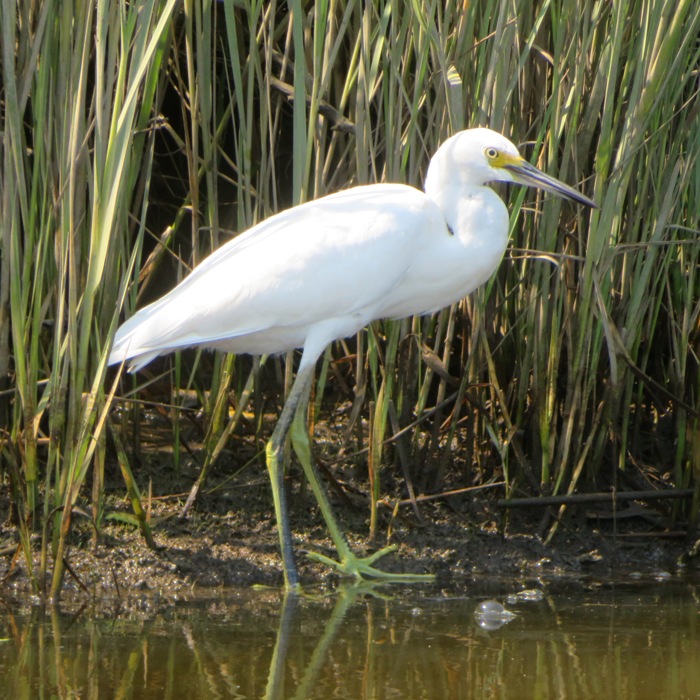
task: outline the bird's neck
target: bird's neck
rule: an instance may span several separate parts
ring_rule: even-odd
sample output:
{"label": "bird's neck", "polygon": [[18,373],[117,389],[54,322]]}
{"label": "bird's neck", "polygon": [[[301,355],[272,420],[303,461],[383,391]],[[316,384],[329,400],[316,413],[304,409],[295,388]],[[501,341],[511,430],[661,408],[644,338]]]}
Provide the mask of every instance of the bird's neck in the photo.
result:
{"label": "bird's neck", "polygon": [[431,161],[426,178],[425,185],[425,193],[440,209],[450,230],[457,235],[465,247],[482,247],[485,241],[500,255],[507,244],[508,222],[508,212],[503,202],[493,189],[479,181],[470,179],[467,173],[441,158],[439,152]]}
{"label": "bird's neck", "polygon": [[439,154],[432,160],[428,169],[424,189],[427,196],[438,205],[448,218],[450,215],[457,216],[462,201],[481,197],[487,188],[480,182],[472,182],[454,167],[449,167],[448,163],[440,162]]}
{"label": "bird's neck", "polygon": [[436,154],[431,161],[428,170],[425,181],[424,188],[425,193],[434,201],[439,202],[442,194],[450,189],[450,184],[449,179],[446,175],[446,168],[442,167],[436,162],[439,154]]}
{"label": "bird's neck", "polygon": [[454,182],[446,182],[436,187],[431,187],[430,183],[426,181],[426,194],[438,207],[442,213],[449,228],[455,233],[462,234],[468,237],[470,233],[469,229],[462,231],[465,221],[471,222],[481,203],[488,202],[496,195],[491,188],[481,185],[476,185]]}

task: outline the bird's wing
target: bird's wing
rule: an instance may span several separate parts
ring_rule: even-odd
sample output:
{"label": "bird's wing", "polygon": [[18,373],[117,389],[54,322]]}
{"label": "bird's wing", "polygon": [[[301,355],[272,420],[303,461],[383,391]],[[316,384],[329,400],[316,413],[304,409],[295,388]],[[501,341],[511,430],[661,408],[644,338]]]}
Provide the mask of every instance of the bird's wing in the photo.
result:
{"label": "bird's wing", "polygon": [[[279,329],[287,329],[295,347],[311,326],[335,317],[346,322],[338,328],[361,327],[378,316],[385,296],[398,285],[409,268],[421,236],[436,228],[435,235],[445,235],[445,223],[436,207],[421,191],[402,185],[375,185],[355,188],[287,210],[262,222],[214,252],[171,292],[130,319],[118,331],[111,360],[193,345],[212,345],[231,338],[258,338],[269,332],[271,339],[286,336]],[[239,343],[240,352],[259,352],[260,345]]]}

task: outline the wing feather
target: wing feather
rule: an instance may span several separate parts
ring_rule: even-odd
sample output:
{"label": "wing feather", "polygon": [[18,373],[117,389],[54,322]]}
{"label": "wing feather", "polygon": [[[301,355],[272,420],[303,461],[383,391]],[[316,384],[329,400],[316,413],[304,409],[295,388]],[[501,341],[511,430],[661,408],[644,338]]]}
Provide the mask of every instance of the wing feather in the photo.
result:
{"label": "wing feather", "polygon": [[117,330],[110,363],[164,352],[193,345],[226,346],[239,352],[270,352],[270,346],[279,345],[273,352],[301,346],[312,325],[338,317],[338,329],[360,328],[379,314],[382,301],[400,283],[409,268],[421,235],[442,220],[434,204],[420,191],[404,185],[377,185],[355,188],[316,200],[275,215],[246,231],[210,255],[170,293],[137,313]]}

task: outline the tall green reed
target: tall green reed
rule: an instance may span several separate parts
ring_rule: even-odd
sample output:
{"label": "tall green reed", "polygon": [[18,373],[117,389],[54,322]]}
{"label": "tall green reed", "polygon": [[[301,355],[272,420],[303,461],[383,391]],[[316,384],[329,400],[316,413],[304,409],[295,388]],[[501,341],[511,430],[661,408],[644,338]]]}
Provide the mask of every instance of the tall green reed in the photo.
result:
{"label": "tall green reed", "polygon": [[[89,473],[93,478],[93,518],[100,519],[101,476],[108,453],[104,438],[111,384],[105,389],[105,356],[119,307],[131,313],[167,268],[164,263],[184,250],[182,273],[226,237],[287,206],[358,183],[400,181],[421,186],[429,157],[446,137],[463,126],[488,125],[509,135],[543,169],[592,193],[602,208],[592,213],[522,188],[502,189],[512,212],[512,247],[496,276],[472,297],[430,318],[375,323],[371,334],[338,343],[325,355],[313,408],[315,420],[341,402],[350,405],[344,439],[360,451],[370,445],[373,514],[393,455],[403,452],[401,476],[421,491],[506,479],[509,491],[561,493],[627,479],[692,484],[693,441],[697,442],[699,267],[698,262],[698,86],[700,9],[688,0],[674,5],[658,0],[623,3],[501,0],[422,2],[332,0],[206,4],[189,0],[175,14],[175,3],[71,3],[72,16],[53,3],[2,3],[4,112],[2,275],[0,285],[0,370],[13,378],[0,454],[22,476],[22,510],[55,522],[52,541],[54,593],[59,589],[71,513]],[[211,363],[176,359],[172,386],[162,403],[176,407],[194,387],[207,417],[202,464],[209,470],[252,396],[260,429],[265,402],[250,372],[237,359],[217,357]],[[183,181],[168,219],[153,217],[154,119],[166,91],[179,97],[158,122],[183,158]],[[658,448],[673,459],[670,470],[641,465],[647,451]],[[392,434],[415,421],[411,436],[392,452]],[[177,466],[181,441],[175,411],[173,449]],[[27,562],[32,518],[23,529]],[[151,245],[147,223],[158,225]]]}
{"label": "tall green reed", "polygon": [[[347,137],[313,109],[322,100],[334,105],[354,125],[355,163],[346,158],[312,171],[314,186],[295,185],[293,201],[306,191],[319,195],[344,184],[382,180],[421,182],[427,158],[441,140],[463,124],[486,124],[533,144],[527,151],[548,171],[574,183],[589,177],[602,209],[592,215],[540,196],[520,190],[512,193],[514,251],[492,283],[476,295],[478,302],[461,304],[441,315],[439,323],[416,321],[412,333],[424,350],[434,340],[434,350],[448,368],[456,350],[463,356],[459,397],[491,409],[478,412],[468,430],[474,463],[499,461],[513,481],[547,492],[573,491],[583,473],[589,482],[611,483],[644,446],[628,446],[652,405],[681,422],[688,409],[695,413],[695,388],[688,396],[684,374],[675,380],[676,391],[657,396],[654,386],[667,384],[668,375],[654,379],[648,368],[651,346],[643,338],[656,338],[661,356],[668,350],[657,326],[668,274],[681,250],[696,251],[695,234],[670,225],[688,219],[685,197],[697,158],[697,109],[690,109],[696,96],[698,9],[684,2],[672,13],[664,2],[608,5],[591,1],[575,9],[563,3],[473,3],[465,11],[462,3],[377,3],[370,6],[348,3],[315,3],[297,26],[286,27],[282,65],[289,67],[293,89],[294,146],[299,148],[295,183],[307,181],[310,159],[347,154]],[[375,401],[391,401],[402,408],[404,421],[424,410],[436,378],[423,353],[404,353],[404,362],[383,358],[404,381],[377,375],[378,365],[367,359],[357,391],[366,396],[365,380]],[[460,447],[455,423],[472,408],[453,405],[444,426],[431,434],[416,430],[412,450],[421,463],[446,462]],[[692,274],[678,280],[688,330],[697,316],[697,279]],[[676,476],[688,481],[687,450],[678,448]],[[682,339],[672,332],[674,352],[689,357],[689,330]],[[373,439],[381,441],[389,429],[386,419],[373,423]],[[437,399],[447,394],[448,378],[438,378]],[[289,21],[299,17],[301,5],[293,4]],[[484,471],[467,470],[467,478],[483,478]],[[468,312],[475,331],[465,329],[464,312]],[[304,52],[304,80],[300,76],[300,44]],[[376,325],[389,336],[393,322]],[[385,380],[392,386],[390,395],[382,394]],[[466,114],[456,112],[453,104],[464,105]]]}
{"label": "tall green reed", "polygon": [[[66,546],[74,507],[89,472],[100,485],[105,456],[104,427],[109,408],[104,386],[109,333],[118,320],[116,312],[135,263],[132,235],[142,236],[150,166],[149,123],[154,111],[160,65],[167,45],[167,31],[176,2],[146,2],[139,8],[122,3],[72,3],[69,9],[55,2],[26,4],[2,3],[3,75],[5,94],[3,265],[10,281],[9,316],[12,349],[2,348],[11,358],[15,391],[10,439],[21,447],[24,490],[22,524],[31,527],[40,512],[44,525],[40,571],[33,583],[43,586],[50,552],[53,561],[51,595],[59,594]],[[47,536],[49,520],[53,522],[49,543]],[[30,567],[32,552],[24,552]]]}

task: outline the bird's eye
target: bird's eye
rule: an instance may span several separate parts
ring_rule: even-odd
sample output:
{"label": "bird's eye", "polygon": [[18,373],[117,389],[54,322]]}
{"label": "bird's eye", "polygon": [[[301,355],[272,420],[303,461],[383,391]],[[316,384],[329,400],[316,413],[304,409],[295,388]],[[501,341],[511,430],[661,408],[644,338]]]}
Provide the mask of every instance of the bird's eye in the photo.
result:
{"label": "bird's eye", "polygon": [[490,160],[494,160],[498,157],[499,153],[497,149],[493,147],[487,147],[484,152],[485,152],[486,157]]}

